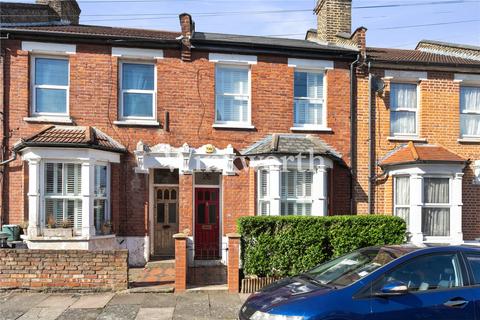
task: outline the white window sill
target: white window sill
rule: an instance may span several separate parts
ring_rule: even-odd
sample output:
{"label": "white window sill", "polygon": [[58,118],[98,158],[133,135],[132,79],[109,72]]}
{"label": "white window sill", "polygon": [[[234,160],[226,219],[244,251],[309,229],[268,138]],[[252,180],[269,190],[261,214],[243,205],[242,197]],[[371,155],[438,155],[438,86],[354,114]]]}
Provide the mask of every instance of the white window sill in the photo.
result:
{"label": "white window sill", "polygon": [[334,131],[330,128],[321,126],[304,126],[306,127],[299,126],[295,126],[290,128],[291,131],[302,131],[321,132],[332,132]]}
{"label": "white window sill", "polygon": [[458,142],[461,143],[480,143],[480,137],[465,137],[457,139]]}
{"label": "white window sill", "polygon": [[25,240],[30,241],[69,241],[67,242],[74,241],[83,241],[94,240],[107,239],[114,238],[117,236],[114,234],[111,234],[107,235],[95,235],[87,237],[79,235],[75,235],[72,237],[44,237],[46,236],[28,237],[30,236],[25,237]]}
{"label": "white window sill", "polygon": [[396,142],[406,142],[410,141],[417,142],[427,142],[427,139],[423,138],[420,138],[416,136],[393,136],[386,138],[389,140],[387,141]]}
{"label": "white window sill", "polygon": [[213,124],[212,126],[213,128],[222,129],[241,129],[250,130],[255,129],[255,126],[246,124]]}
{"label": "white window sill", "polygon": [[23,118],[24,121],[28,123],[56,123],[69,124],[73,124],[73,120],[69,117],[67,116],[63,117],[49,116],[33,116],[31,117],[27,117]]}
{"label": "white window sill", "polygon": [[143,126],[156,127],[160,127],[160,123],[158,121],[154,120],[123,120],[119,121],[114,121],[113,123],[118,126]]}

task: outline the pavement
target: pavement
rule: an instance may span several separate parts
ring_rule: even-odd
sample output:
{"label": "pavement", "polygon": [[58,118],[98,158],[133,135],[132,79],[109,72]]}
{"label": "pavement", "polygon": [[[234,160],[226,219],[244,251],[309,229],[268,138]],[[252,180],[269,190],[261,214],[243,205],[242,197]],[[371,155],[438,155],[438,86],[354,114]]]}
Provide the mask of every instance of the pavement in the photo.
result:
{"label": "pavement", "polygon": [[79,320],[152,320],[191,319],[237,319],[237,315],[241,305],[249,295],[235,294],[228,294],[224,292],[200,292],[180,294],[144,293],[122,293],[68,294],[55,294],[23,292],[6,292],[0,294],[0,320],[68,320],[72,319]]}

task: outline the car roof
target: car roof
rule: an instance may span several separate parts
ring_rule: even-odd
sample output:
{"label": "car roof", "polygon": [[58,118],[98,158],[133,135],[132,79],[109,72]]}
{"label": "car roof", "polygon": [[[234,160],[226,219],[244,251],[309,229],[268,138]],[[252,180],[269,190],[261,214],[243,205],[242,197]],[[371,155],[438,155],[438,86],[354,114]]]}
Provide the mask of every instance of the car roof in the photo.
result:
{"label": "car roof", "polygon": [[393,245],[377,246],[390,251],[394,251],[401,256],[414,252],[419,252],[426,253],[431,252],[452,251],[461,251],[476,252],[480,252],[480,245],[470,244],[453,245],[443,244],[425,244],[421,245],[407,244],[400,245]]}

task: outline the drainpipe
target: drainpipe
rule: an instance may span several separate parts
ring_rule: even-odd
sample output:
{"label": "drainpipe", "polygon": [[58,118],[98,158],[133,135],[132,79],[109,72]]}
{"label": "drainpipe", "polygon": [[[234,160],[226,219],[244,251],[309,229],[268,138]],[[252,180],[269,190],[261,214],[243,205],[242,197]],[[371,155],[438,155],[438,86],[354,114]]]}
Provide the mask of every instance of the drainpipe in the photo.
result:
{"label": "drainpipe", "polygon": [[373,117],[372,102],[372,81],[373,77],[370,71],[372,63],[368,62],[368,107],[369,111],[368,113],[369,117],[368,122],[368,133],[369,137],[368,139],[369,143],[368,154],[368,214],[374,214],[373,201],[374,201],[373,196],[373,167],[374,153],[373,155],[374,149],[374,139],[372,133],[373,126],[373,122],[372,115]]}
{"label": "drainpipe", "polygon": [[354,185],[356,178],[356,154],[355,156],[356,148],[356,113],[355,94],[354,96],[355,88],[355,82],[356,76],[355,67],[361,59],[361,55],[359,54],[354,62],[351,63],[350,68],[350,160],[351,164],[350,185],[350,213],[355,215],[354,194]]}

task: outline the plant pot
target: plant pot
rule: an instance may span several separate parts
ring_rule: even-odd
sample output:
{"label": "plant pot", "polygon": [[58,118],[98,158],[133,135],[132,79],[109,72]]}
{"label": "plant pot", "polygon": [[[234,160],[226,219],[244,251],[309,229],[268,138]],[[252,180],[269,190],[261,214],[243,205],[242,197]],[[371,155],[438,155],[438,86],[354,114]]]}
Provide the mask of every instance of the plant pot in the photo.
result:
{"label": "plant pot", "polygon": [[73,237],[73,229],[71,228],[45,228],[43,231],[43,236],[46,237],[60,237],[64,238]]}
{"label": "plant pot", "polygon": [[102,226],[101,229],[101,231],[103,235],[107,235],[111,234],[112,228],[111,226]]}

